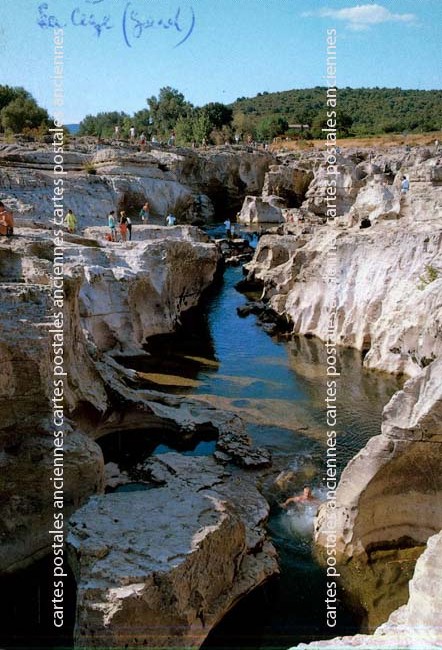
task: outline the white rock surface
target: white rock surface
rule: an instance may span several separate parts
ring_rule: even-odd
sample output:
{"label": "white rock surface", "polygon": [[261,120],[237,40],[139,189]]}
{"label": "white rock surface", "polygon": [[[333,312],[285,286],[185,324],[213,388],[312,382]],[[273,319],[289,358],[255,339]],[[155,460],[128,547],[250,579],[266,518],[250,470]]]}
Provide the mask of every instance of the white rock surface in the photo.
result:
{"label": "white rock surface", "polygon": [[[376,545],[380,546],[406,538],[422,543],[442,528],[442,381],[442,359],[438,359],[419,375],[406,383],[403,390],[396,393],[384,409],[382,429],[382,434],[371,439],[367,444],[349,463],[342,473],[336,495],[336,523],[333,529],[336,533],[338,555],[342,558],[365,553],[370,546]],[[327,506],[320,509],[315,528],[315,542],[321,546],[327,545]]]}
{"label": "white rock surface", "polygon": [[261,239],[254,258],[247,266],[250,278],[262,280],[264,284],[264,296],[278,314],[291,316],[294,333],[314,335],[325,341],[329,338],[330,319],[336,312],[336,337],[332,330],[332,337],[340,345],[352,347],[366,351],[364,366],[414,376],[426,365],[442,353],[442,333],[440,327],[442,320],[442,226],[437,218],[430,222],[417,224],[407,221],[381,223],[367,230],[349,229],[342,231],[329,226],[316,229],[313,235],[266,236]]}
{"label": "white rock surface", "polygon": [[71,518],[71,531],[69,537],[69,551],[78,586],[77,617],[75,636],[75,648],[106,647],[158,647],[199,647],[210,630],[239,598],[277,572],[275,551],[267,540],[262,526],[268,515],[268,505],[251,484],[243,483],[240,498],[235,480],[212,460],[203,458],[186,458],[176,454],[167,454],[150,462],[150,470],[156,478],[168,482],[165,486],[141,492],[113,494],[93,498]]}
{"label": "white rock surface", "polygon": [[244,201],[241,211],[236,218],[239,223],[249,224],[272,223],[280,223],[284,221],[282,209],[285,207],[284,201],[275,196],[271,196],[263,198],[251,196],[247,196]]}

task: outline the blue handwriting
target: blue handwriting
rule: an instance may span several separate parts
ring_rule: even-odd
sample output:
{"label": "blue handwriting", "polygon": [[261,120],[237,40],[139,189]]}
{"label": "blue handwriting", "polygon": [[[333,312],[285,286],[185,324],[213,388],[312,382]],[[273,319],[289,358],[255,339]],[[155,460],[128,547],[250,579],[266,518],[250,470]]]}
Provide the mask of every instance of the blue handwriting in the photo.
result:
{"label": "blue handwriting", "polygon": [[48,11],[49,7],[47,3],[43,3],[38,6],[39,17],[36,23],[43,29],[47,29],[62,28],[66,26],[66,24],[59,21],[55,15],[48,15]]}
{"label": "blue handwriting", "polygon": [[113,29],[114,25],[112,25],[110,16],[106,15],[100,20],[96,18],[94,14],[83,13],[80,8],[77,8],[72,11],[71,16],[71,22],[73,26],[78,27],[92,27],[95,31],[99,38],[103,30],[109,30]]}
{"label": "blue handwriting", "polygon": [[145,30],[156,29],[174,29],[179,33],[183,33],[183,38],[173,47],[177,47],[185,42],[189,38],[193,31],[195,24],[195,15],[192,7],[190,7],[190,25],[185,29],[183,21],[180,6],[173,17],[162,18],[158,19],[150,17],[140,17],[137,11],[131,9],[133,2],[127,2],[123,17],[123,33],[125,41],[128,47],[132,47],[132,39],[139,39],[144,34]]}
{"label": "blue handwriting", "polygon": [[[133,7],[133,2],[127,1],[121,19],[122,34],[125,44],[131,49],[134,41],[141,38],[154,30],[169,30],[178,34],[180,40],[174,46],[175,48],[183,44],[190,37],[194,30],[196,20],[193,8],[189,7],[187,11],[179,7],[175,12],[167,16],[157,17],[142,15]],[[72,10],[68,21],[64,22],[55,15],[49,12],[49,5],[46,1],[38,5],[38,12],[37,23],[40,28],[45,29],[64,28],[70,25],[77,28],[92,29],[98,38],[104,33],[114,29],[115,25],[109,13],[102,16],[90,12],[91,8],[77,6]],[[106,0],[83,0],[86,5],[101,5]]]}

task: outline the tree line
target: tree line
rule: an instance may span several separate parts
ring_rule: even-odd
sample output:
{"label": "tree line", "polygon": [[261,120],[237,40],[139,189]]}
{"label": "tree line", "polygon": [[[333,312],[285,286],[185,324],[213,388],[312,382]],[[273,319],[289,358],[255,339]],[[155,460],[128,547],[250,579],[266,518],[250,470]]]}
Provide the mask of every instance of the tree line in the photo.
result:
{"label": "tree line", "polygon": [[[148,97],[145,107],[131,115],[125,112],[111,111],[86,116],[80,123],[79,134],[105,138],[113,137],[117,126],[122,137],[129,134],[130,128],[134,126],[138,135],[144,133],[146,139],[167,142],[173,134],[174,143],[181,145],[208,143],[219,144],[238,140],[268,142],[277,136],[311,139],[324,137],[322,129],[326,124],[326,88],[320,87],[271,93],[263,92],[252,98],[240,97],[229,106],[215,101],[200,107],[193,106],[179,90],[167,86],[160,90],[158,96]],[[337,95],[337,121],[339,137],[359,136],[398,132],[426,132],[441,130],[442,90],[403,90],[399,88],[341,88]],[[46,131],[50,122],[48,112],[39,106],[31,94],[22,87],[0,86],[0,131],[18,133],[34,132],[40,134]]]}
{"label": "tree line", "polygon": [[[117,124],[126,134],[133,125],[139,133],[144,133],[147,138],[167,141],[172,131],[177,144],[186,145],[205,142],[215,144],[235,141],[235,137],[240,137],[242,141],[252,140],[262,142],[270,141],[277,136],[312,139],[325,137],[322,129],[327,125],[326,88],[322,87],[273,93],[263,92],[252,98],[240,97],[230,106],[215,102],[196,108],[176,89],[165,87],[160,90],[158,97],[147,98],[147,107],[130,116],[125,113],[107,112],[87,116],[80,124],[80,134],[110,137]],[[337,101],[337,115],[338,137],[373,135],[396,132],[425,132],[441,130],[442,91],[403,90],[399,88],[338,88]]]}

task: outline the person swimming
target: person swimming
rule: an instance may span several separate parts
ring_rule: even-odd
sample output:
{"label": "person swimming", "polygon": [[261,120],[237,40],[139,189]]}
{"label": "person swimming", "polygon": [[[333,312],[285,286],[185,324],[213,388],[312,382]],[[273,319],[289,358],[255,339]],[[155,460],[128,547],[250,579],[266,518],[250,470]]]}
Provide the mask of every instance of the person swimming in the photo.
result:
{"label": "person swimming", "polygon": [[281,507],[285,508],[291,503],[319,503],[319,500],[314,496],[310,487],[306,485],[303,489],[303,491],[301,495],[289,497],[286,501],[281,504],[280,503]]}

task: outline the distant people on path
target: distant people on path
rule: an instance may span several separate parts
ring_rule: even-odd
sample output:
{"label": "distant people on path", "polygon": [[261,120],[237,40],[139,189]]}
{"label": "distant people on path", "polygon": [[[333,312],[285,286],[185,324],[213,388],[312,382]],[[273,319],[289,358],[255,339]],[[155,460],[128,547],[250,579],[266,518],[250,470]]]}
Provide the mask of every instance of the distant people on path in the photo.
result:
{"label": "distant people on path", "polygon": [[227,238],[230,239],[232,234],[231,227],[231,223],[230,219],[226,219],[224,222],[226,233]]}
{"label": "distant people on path", "polygon": [[173,214],[169,214],[166,218],[166,225],[169,226],[174,226],[176,223],[176,219],[174,215]]}
{"label": "distant people on path", "polygon": [[13,235],[13,229],[14,225],[13,218],[13,213],[6,207],[2,201],[0,201],[0,235],[11,236]]}
{"label": "distant people on path", "polygon": [[134,126],[131,126],[129,132],[130,141],[131,143],[135,142],[136,132],[136,130]]}
{"label": "distant people on path", "polygon": [[310,502],[315,503],[319,503],[319,500],[314,496],[310,487],[308,486],[304,486],[303,491],[301,495],[289,497],[285,502],[281,504],[281,507],[285,508],[292,503],[306,503]]}
{"label": "distant people on path", "polygon": [[401,186],[401,194],[406,195],[409,190],[410,185],[409,182],[408,178],[405,176],[402,177]]}
{"label": "distant people on path", "polygon": [[147,140],[145,133],[141,133],[139,140],[140,146],[141,151],[145,151]]}
{"label": "distant people on path", "polygon": [[110,235],[111,241],[116,241],[116,222],[115,211],[112,210],[109,214],[108,217],[108,226],[110,230]]}
{"label": "distant people on path", "polygon": [[150,207],[148,202],[146,202],[141,209],[139,213],[139,216],[143,222],[148,221],[150,216]]}
{"label": "distant people on path", "polygon": [[132,222],[130,218],[130,217],[127,216],[126,219],[126,224],[127,226],[128,238],[130,242],[132,239]]}
{"label": "distant people on path", "polygon": [[176,136],[174,131],[172,131],[169,137],[168,141],[168,145],[173,146],[175,144],[175,140]]}
{"label": "distant people on path", "polygon": [[128,230],[127,225],[127,219],[125,211],[121,211],[120,213],[119,228],[122,242],[126,242],[127,238],[127,234]]}
{"label": "distant people on path", "polygon": [[77,219],[71,209],[68,209],[68,211],[65,217],[64,222],[68,229],[69,233],[74,233],[77,225]]}
{"label": "distant people on path", "polygon": [[119,140],[120,133],[120,129],[119,125],[116,125],[114,129],[115,138],[118,140]]}

